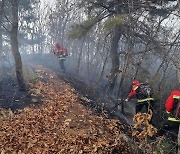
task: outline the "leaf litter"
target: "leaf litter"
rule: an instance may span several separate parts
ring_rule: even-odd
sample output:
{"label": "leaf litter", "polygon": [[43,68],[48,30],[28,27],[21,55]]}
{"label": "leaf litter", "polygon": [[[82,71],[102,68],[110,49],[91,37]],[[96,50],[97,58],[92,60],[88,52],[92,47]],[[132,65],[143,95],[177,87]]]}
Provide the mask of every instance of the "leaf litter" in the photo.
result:
{"label": "leaf litter", "polygon": [[[20,110],[16,115],[8,119],[1,119],[0,134],[0,145],[1,153],[16,153],[20,154],[27,153],[25,154],[38,153],[49,153],[70,154],[68,153],[77,154],[85,153],[102,154],[115,153],[128,154],[133,153],[126,137],[131,136],[131,129],[125,125],[120,123],[119,120],[113,119],[108,119],[103,116],[94,115],[92,111],[84,107],[82,102],[87,100],[80,99],[73,87],[58,78],[55,73],[40,66],[36,68],[36,73],[39,78],[37,82],[31,83],[29,88],[31,95],[41,97],[41,105],[37,107],[30,106]],[[120,136],[126,136],[125,140]]]}

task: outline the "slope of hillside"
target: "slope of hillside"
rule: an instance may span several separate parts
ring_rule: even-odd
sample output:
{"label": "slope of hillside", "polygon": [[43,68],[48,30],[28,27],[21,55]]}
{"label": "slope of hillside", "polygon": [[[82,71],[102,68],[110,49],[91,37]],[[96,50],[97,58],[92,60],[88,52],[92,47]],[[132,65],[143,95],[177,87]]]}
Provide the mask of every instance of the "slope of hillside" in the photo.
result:
{"label": "slope of hillside", "polygon": [[88,103],[88,100],[83,100],[79,98],[75,89],[68,84],[58,78],[54,72],[40,66],[35,66],[35,71],[37,76],[37,80],[35,83],[31,83],[29,89],[30,90],[29,94],[33,97],[35,96],[39,98],[35,106],[34,104],[18,111],[18,113],[9,119],[2,119],[0,129],[0,146],[1,152],[8,153],[57,153],[105,153],[103,154],[112,153],[119,153],[128,154],[133,153],[137,150],[130,141],[131,131],[130,127],[126,126],[115,119],[109,119],[104,116],[95,115],[92,110],[86,108],[84,104]]}

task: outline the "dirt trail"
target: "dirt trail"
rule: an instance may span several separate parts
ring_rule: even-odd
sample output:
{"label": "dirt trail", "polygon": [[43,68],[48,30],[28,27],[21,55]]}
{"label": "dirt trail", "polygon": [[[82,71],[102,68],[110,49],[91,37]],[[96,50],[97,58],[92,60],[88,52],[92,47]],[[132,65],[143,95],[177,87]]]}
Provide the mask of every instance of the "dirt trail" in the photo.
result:
{"label": "dirt trail", "polygon": [[93,110],[88,109],[84,105],[89,103],[88,100],[79,98],[76,90],[69,84],[59,79],[59,77],[53,72],[41,66],[36,66],[34,69],[38,78],[38,81],[30,84],[30,90],[31,96],[35,96],[41,98],[36,105],[19,110],[18,114],[10,118],[12,119],[1,120],[0,133],[0,151],[6,153],[26,153],[31,154],[38,153],[47,153],[78,154],[82,153],[103,154],[113,153],[130,154],[135,151],[135,147],[130,147],[133,145],[130,139],[131,135],[131,129],[127,126],[119,122],[119,120],[106,118],[105,116],[95,115]]}

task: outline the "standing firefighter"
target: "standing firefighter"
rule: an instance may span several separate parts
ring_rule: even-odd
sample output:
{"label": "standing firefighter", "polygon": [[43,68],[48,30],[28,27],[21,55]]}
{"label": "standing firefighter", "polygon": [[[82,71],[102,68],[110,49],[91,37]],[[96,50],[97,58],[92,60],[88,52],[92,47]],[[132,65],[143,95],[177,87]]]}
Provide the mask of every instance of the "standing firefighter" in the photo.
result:
{"label": "standing firefighter", "polygon": [[61,70],[65,73],[65,69],[64,62],[66,60],[67,54],[67,49],[65,48],[61,45],[59,44],[61,43],[57,42],[55,43],[56,49],[54,53],[59,59],[60,66]]}
{"label": "standing firefighter", "polygon": [[154,99],[152,97],[152,90],[148,83],[141,83],[137,80],[133,80],[132,87],[132,88],[129,94],[128,95],[127,99],[125,100],[126,102],[130,99],[135,96],[137,98],[136,109],[136,113],[141,112],[144,106],[146,107],[146,112],[148,112],[150,108],[151,109],[153,113],[153,109]]}

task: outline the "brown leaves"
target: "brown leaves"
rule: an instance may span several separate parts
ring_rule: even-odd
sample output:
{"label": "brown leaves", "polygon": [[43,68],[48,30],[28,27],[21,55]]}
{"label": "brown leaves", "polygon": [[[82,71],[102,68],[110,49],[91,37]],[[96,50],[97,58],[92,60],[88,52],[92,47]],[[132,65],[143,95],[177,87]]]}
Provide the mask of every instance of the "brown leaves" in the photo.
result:
{"label": "brown leaves", "polygon": [[[26,108],[20,111],[17,116],[13,117],[11,121],[7,120],[1,121],[0,132],[0,145],[1,153],[29,153],[27,154],[36,153],[61,153],[65,154],[74,153],[112,153],[112,151],[117,150],[122,153],[130,153],[128,145],[125,141],[119,139],[120,134],[126,133],[123,131],[121,132],[121,126],[117,126],[117,120],[106,119],[92,114],[91,110],[88,110],[81,104],[79,99],[75,92],[71,87],[60,80],[52,73],[47,70],[43,70],[42,71],[40,67],[37,73],[41,81],[30,85],[31,94],[37,96],[41,96],[43,105],[37,108]],[[89,103],[88,101],[81,98],[81,101],[85,101]]]}
{"label": "brown leaves", "polygon": [[[135,129],[132,134],[132,136],[136,136],[140,139],[147,138],[147,136],[151,136],[151,137],[157,133],[157,129],[153,126],[150,124],[149,123],[150,119],[151,121],[152,115],[152,111],[150,111],[150,114],[146,113],[140,113],[140,112],[136,114],[133,118],[134,123],[135,121],[134,129]],[[140,133],[137,129],[139,128],[143,128],[143,129]]]}

